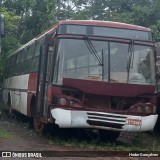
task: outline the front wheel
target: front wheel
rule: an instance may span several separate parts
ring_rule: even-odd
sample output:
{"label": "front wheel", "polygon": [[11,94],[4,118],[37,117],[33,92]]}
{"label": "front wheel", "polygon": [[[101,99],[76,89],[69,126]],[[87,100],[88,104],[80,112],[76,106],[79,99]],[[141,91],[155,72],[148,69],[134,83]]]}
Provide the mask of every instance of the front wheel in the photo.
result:
{"label": "front wheel", "polygon": [[102,140],[110,141],[114,141],[119,137],[120,133],[120,132],[115,131],[103,130],[99,130],[100,138]]}
{"label": "front wheel", "polygon": [[38,118],[34,117],[33,119],[33,123],[34,129],[36,133],[42,133],[43,130],[45,125],[40,119],[41,118]]}

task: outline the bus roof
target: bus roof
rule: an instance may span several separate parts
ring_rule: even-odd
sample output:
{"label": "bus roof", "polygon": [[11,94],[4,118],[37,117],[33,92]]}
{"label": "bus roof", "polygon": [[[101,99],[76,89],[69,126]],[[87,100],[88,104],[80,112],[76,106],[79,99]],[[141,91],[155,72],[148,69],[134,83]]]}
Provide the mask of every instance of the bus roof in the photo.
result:
{"label": "bus roof", "polygon": [[126,29],[130,29],[144,31],[152,31],[148,28],[136,25],[129,24],[125,23],[109,21],[92,20],[63,20],[59,22],[51,26],[51,27],[44,31],[36,37],[27,43],[11,54],[10,53],[9,57],[15,54],[19,51],[23,49],[27,46],[31,45],[33,43],[37,40],[41,39],[42,38],[47,34],[51,32],[57,27],[60,25],[65,24],[86,25],[105,26],[103,27],[113,27]]}
{"label": "bus roof", "polygon": [[84,25],[93,25],[97,26],[112,27],[127,29],[130,29],[144,31],[152,31],[148,28],[136,25],[129,24],[125,23],[118,22],[108,21],[92,20],[63,20],[54,25],[49,28],[41,33],[41,34],[36,37],[38,39],[42,37],[53,30],[54,29],[58,26],[63,24]]}

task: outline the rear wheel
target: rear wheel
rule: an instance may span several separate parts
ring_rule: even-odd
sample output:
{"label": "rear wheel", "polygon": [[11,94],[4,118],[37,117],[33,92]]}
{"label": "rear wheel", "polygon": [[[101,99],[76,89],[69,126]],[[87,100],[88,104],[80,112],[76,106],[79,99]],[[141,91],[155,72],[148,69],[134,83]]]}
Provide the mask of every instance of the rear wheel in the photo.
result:
{"label": "rear wheel", "polygon": [[120,132],[113,131],[103,130],[99,130],[100,138],[102,140],[110,141],[114,141],[119,137],[120,133]]}

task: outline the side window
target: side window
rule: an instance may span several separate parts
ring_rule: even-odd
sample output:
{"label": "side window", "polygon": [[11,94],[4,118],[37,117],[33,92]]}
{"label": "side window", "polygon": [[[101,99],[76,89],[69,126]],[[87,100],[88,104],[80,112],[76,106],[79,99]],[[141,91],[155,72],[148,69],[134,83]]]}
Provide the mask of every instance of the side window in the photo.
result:
{"label": "side window", "polygon": [[33,44],[27,47],[27,60],[32,58],[34,54],[35,45]]}
{"label": "side window", "polygon": [[34,56],[32,60],[32,71],[38,71],[39,58],[40,48],[40,42],[39,42],[35,44],[35,51]]}
{"label": "side window", "polygon": [[20,69],[22,68],[19,67],[20,61],[20,52],[19,52],[15,55],[17,56],[15,65],[13,66],[14,68],[14,75],[18,75],[20,73]]}
{"label": "side window", "polygon": [[55,46],[48,46],[48,56],[47,65],[48,63],[47,70],[47,80],[51,79],[50,78],[50,73],[52,62],[52,58],[54,47]]}
{"label": "side window", "polygon": [[16,63],[16,59],[17,55],[13,55],[11,58],[11,66],[12,66]]}
{"label": "side window", "polygon": [[16,64],[15,66],[16,63],[17,55],[14,55],[10,57],[11,62],[10,63],[10,70],[9,68],[10,75],[13,75],[11,76],[15,75],[16,71]]}
{"label": "side window", "polygon": [[26,48],[26,59],[24,63],[25,63],[25,73],[32,72],[33,71],[33,67],[34,63],[33,58],[35,50],[35,43],[32,44]]}
{"label": "side window", "polygon": [[[40,49],[40,45],[41,47],[44,43],[44,38],[43,40],[36,42],[35,46],[35,50],[34,57],[32,59],[32,71],[38,71],[39,59]],[[42,48],[44,49],[44,47]],[[45,52],[46,51],[44,51],[44,52]]]}
{"label": "side window", "polygon": [[[39,71],[38,70],[39,60],[40,48],[43,44],[43,53],[44,55],[45,54],[45,50],[44,39],[43,39],[39,41],[30,45],[31,46],[27,46],[13,55],[9,57],[8,58],[6,64],[6,76],[12,76],[24,74],[31,72]],[[52,52],[53,47],[50,47],[49,53]],[[51,59],[50,55],[48,60],[50,64]]]}
{"label": "side window", "polygon": [[35,52],[34,57],[38,56],[40,53],[40,47],[41,43],[39,41],[37,44],[36,42],[35,48]]}
{"label": "side window", "polygon": [[11,57],[9,57],[7,61],[7,67],[6,65],[7,69],[7,76],[11,76]]}
{"label": "side window", "polygon": [[26,49],[24,49],[20,51],[20,62],[23,63],[26,59]]}
{"label": "side window", "polygon": [[18,52],[16,62],[16,64],[20,63],[20,55],[21,57],[20,52]]}
{"label": "side window", "polygon": [[6,61],[6,67],[5,65],[6,68],[5,69],[6,71],[5,74],[6,72],[5,77],[7,77],[9,76],[9,69],[10,65],[10,61],[9,57]]}

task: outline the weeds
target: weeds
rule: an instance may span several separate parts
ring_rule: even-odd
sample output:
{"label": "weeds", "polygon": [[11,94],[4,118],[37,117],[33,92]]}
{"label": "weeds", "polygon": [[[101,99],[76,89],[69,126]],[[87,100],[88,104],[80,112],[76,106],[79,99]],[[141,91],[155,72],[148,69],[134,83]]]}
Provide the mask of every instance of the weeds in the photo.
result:
{"label": "weeds", "polygon": [[12,132],[2,129],[0,129],[0,138],[4,138],[9,139],[14,137],[14,134]]}
{"label": "weeds", "polygon": [[100,141],[96,142],[91,140],[88,140],[86,136],[86,138],[81,138],[74,135],[68,137],[68,138],[62,134],[62,135],[54,133],[56,134],[54,135],[44,135],[49,141],[50,144],[60,144],[69,147],[80,148],[86,150],[92,150],[111,151],[160,151],[160,133],[153,133],[155,134],[147,133],[140,133],[129,143],[121,143],[117,141],[113,142],[106,141],[104,142]]}

